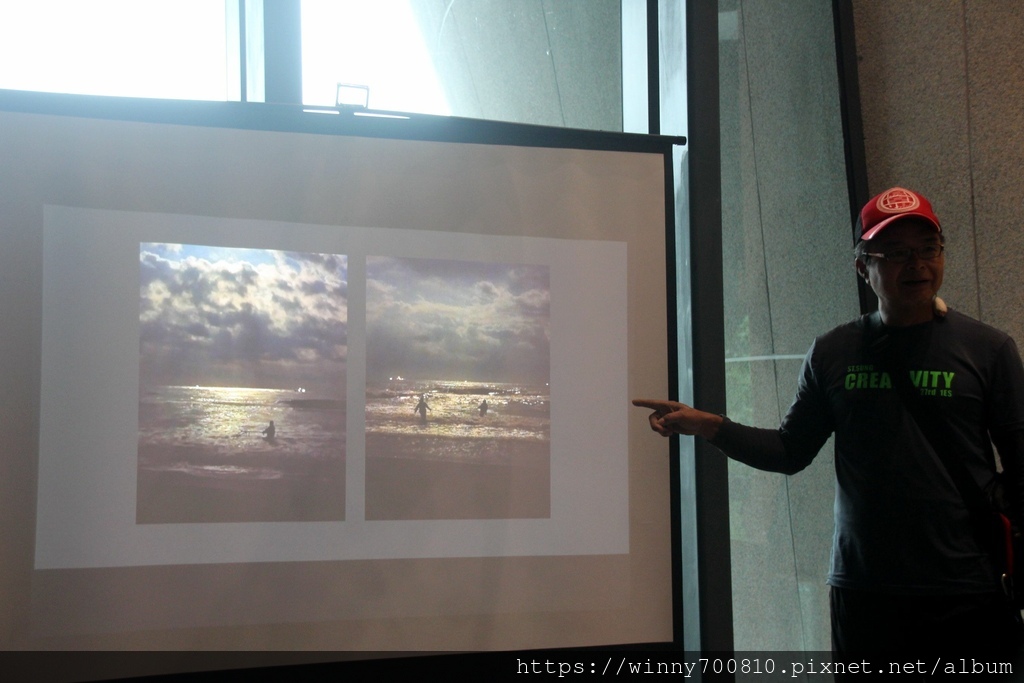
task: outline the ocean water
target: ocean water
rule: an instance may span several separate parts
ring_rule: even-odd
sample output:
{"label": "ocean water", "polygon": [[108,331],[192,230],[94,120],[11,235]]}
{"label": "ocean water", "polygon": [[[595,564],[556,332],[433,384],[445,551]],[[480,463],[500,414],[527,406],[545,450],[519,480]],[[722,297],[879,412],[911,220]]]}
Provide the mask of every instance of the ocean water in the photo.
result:
{"label": "ocean water", "polygon": [[[367,388],[365,417],[366,431],[366,519],[470,519],[545,518],[550,515],[550,399],[547,385],[436,380],[432,381],[395,380]],[[428,407],[424,420],[417,408],[422,398]],[[488,409],[480,410],[485,400]]]}
{"label": "ocean water", "polygon": [[[550,400],[547,386],[509,383],[492,383],[438,380],[422,381],[395,380],[367,387],[366,408],[366,430],[368,434],[398,434],[455,438],[508,439],[544,442],[550,439]],[[417,409],[422,396],[428,407],[424,420]],[[480,410],[485,400],[487,409]]]}
{"label": "ocean water", "polygon": [[[342,462],[345,454],[345,402],[290,390],[188,386],[155,386],[142,389],[139,402],[139,467],[142,471],[234,480],[269,480],[315,474],[326,464]],[[511,462],[518,453],[547,454],[550,442],[550,399],[547,385],[436,380],[424,381],[397,380],[367,387],[365,413],[368,457],[395,457],[466,462]],[[267,440],[262,433],[272,419],[275,424],[275,437]],[[416,409],[422,397],[427,405],[425,421]]]}
{"label": "ocean water", "polygon": [[[190,386],[154,386],[141,389],[139,403],[139,468],[153,472],[173,472],[200,477],[267,480],[308,474],[326,463],[339,461],[345,455],[345,406],[343,401],[321,398],[291,390]],[[264,437],[263,431],[273,419],[277,431],[272,439]]]}

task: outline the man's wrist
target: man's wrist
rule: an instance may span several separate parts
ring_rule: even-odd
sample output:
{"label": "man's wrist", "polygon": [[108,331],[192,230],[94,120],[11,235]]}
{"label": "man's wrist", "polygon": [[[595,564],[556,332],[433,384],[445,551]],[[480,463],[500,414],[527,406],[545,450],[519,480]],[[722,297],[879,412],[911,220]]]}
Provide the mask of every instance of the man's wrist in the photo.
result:
{"label": "man's wrist", "polygon": [[710,413],[706,413],[701,429],[700,435],[709,442],[714,440],[717,436],[721,426],[725,420],[724,416]]}

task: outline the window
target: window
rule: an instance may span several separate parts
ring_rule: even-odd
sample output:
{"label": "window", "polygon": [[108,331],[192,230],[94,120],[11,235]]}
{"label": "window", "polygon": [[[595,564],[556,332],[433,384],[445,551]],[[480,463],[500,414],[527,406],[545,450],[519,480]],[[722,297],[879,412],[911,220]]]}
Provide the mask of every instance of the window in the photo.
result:
{"label": "window", "polygon": [[0,5],[0,88],[83,94],[206,100],[227,100],[229,91],[229,70],[226,5],[234,4],[209,0],[89,0],[39,0],[32,2],[1,0]]}
{"label": "window", "polygon": [[639,75],[622,73],[623,9],[641,7],[634,2],[622,3],[618,0],[518,0],[511,2],[488,0],[432,1],[418,0],[379,0],[373,3],[350,0],[302,0],[303,103],[334,105],[338,82],[369,87],[369,108],[456,116],[563,127],[623,131],[623,77],[646,82],[646,62],[638,63]]}
{"label": "window", "polygon": [[634,116],[630,111],[646,101],[646,33],[643,0],[465,0],[442,2],[435,0],[278,0],[265,7],[263,0],[0,0],[0,88],[81,94],[178,99],[268,101],[334,106],[339,82],[367,87],[369,108],[607,131],[646,131],[646,109]]}
{"label": "window", "polygon": [[433,61],[413,12],[406,0],[378,0],[374,2],[338,2],[334,0],[304,0],[302,4],[302,22],[303,104],[335,106],[338,83],[369,87],[368,106],[375,109],[447,115],[451,113],[433,66]]}

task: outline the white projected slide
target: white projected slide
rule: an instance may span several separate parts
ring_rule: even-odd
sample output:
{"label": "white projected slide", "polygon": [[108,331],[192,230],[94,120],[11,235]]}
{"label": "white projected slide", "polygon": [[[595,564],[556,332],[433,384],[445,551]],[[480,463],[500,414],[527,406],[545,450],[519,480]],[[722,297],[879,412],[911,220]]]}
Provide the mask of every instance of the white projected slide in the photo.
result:
{"label": "white projected slide", "polygon": [[40,443],[35,568],[58,569],[225,563],[620,554],[629,553],[627,413],[627,256],[625,243],[308,224],[48,205],[44,208]]}
{"label": "white projected slide", "polygon": [[151,110],[159,121],[90,118],[71,111],[89,99],[53,97],[73,105],[57,114],[0,111],[0,300],[4,314],[0,371],[5,380],[0,508],[9,522],[0,552],[0,633],[15,634],[1,645],[47,650],[496,650],[666,641],[672,633],[669,441],[652,437],[645,416],[630,408],[629,397],[668,393],[665,154],[654,152],[408,140],[340,134],[340,120],[269,105],[136,103],[117,112]]}

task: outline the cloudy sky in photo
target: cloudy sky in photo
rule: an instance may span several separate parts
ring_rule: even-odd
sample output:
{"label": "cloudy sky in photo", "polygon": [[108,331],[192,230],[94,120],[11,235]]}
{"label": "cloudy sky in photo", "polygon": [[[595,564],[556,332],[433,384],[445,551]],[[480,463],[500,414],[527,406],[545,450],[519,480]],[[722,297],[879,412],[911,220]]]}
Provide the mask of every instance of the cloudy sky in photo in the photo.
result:
{"label": "cloudy sky in photo", "polygon": [[140,376],[141,384],[227,386],[295,389],[301,387],[320,396],[343,398],[347,348],[347,261],[344,255],[321,254],[172,244],[140,244]]}
{"label": "cloudy sky in photo", "polygon": [[367,380],[380,382],[398,374],[408,379],[427,379],[518,382],[548,382],[550,358],[550,291],[548,267],[448,260],[372,257],[367,258]]}

